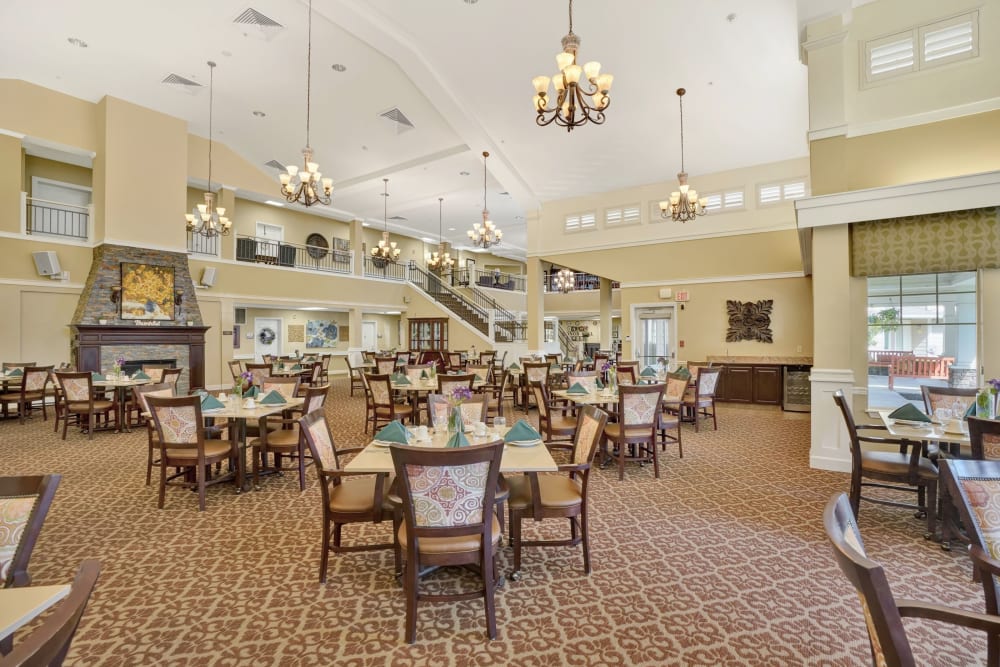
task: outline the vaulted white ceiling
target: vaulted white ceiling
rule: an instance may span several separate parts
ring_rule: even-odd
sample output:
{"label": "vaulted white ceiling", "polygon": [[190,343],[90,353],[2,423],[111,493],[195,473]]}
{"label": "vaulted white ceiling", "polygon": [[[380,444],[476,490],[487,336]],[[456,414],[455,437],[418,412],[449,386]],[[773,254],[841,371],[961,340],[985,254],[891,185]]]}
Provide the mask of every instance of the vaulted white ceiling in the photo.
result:
{"label": "vaulted white ceiling", "polygon": [[[437,197],[444,197],[445,239],[461,245],[466,229],[480,217],[483,195],[482,150],[490,150],[487,206],[504,233],[507,252],[524,255],[524,215],[545,201],[673,178],[680,166],[676,88],[684,86],[686,170],[695,175],[806,155],[807,114],[806,72],[798,57],[799,27],[804,19],[848,8],[859,0],[628,0],[576,0],[573,31],[581,38],[580,60],[598,60],[615,78],[607,123],[572,131],[534,125],[531,77],[553,74],[561,37],[568,31],[565,0],[314,0],[311,143],[322,169],[337,185],[333,209],[382,223],[382,177],[390,178],[389,216],[405,217],[392,228],[419,236],[437,238]],[[188,120],[192,133],[207,136],[207,89],[160,83],[171,73],[207,85],[207,60],[215,60],[215,137],[272,176],[266,162],[297,163],[305,140],[305,82],[307,3],[300,0],[172,0],[168,3],[115,0],[7,0],[0,4],[0,77],[22,79],[92,101],[108,94]],[[270,30],[233,23],[249,7],[283,26]],[[405,129],[379,115],[394,107],[414,125]],[[69,37],[86,41],[87,49],[69,44]]]}

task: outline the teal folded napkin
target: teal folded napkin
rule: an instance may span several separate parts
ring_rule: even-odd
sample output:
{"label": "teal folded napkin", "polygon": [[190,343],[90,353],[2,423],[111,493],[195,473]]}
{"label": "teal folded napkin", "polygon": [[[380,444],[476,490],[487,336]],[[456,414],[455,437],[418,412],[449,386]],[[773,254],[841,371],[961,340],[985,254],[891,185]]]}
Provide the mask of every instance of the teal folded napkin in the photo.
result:
{"label": "teal folded napkin", "polygon": [[484,381],[482,377],[479,374],[475,374],[474,377],[474,382],[482,382]]}
{"label": "teal folded napkin", "polygon": [[424,380],[429,379],[429,378],[428,374],[426,370],[422,370],[420,375],[420,379]]}
{"label": "teal folded napkin", "polygon": [[678,378],[689,379],[691,376],[691,371],[686,367],[681,367],[671,375]]}
{"label": "teal folded napkin", "polygon": [[147,374],[140,370],[134,374],[133,379],[142,380],[147,380],[152,379]]}
{"label": "teal folded napkin", "polygon": [[560,370],[561,368],[558,364],[552,363],[554,364],[550,365],[550,370]]}
{"label": "teal folded napkin", "polygon": [[468,446],[471,444],[466,437],[463,432],[459,431],[450,437],[446,444],[446,448],[455,448]]}
{"label": "teal folded napkin", "polygon": [[578,382],[572,385],[567,391],[567,394],[585,394],[589,393],[585,387]]}
{"label": "teal folded napkin", "polygon": [[504,437],[504,442],[512,442],[540,440],[541,436],[538,431],[533,428],[527,421],[521,419],[510,429]]}
{"label": "teal folded napkin", "polygon": [[189,396],[197,396],[200,398],[206,397],[207,393],[204,389],[198,388],[190,392]]}
{"label": "teal folded napkin", "polygon": [[587,356],[583,358],[583,361],[586,363],[593,363],[593,359],[591,357]]}
{"label": "teal folded napkin", "polygon": [[201,398],[201,409],[204,411],[218,409],[225,407],[223,403],[214,396],[210,394],[207,394]]}
{"label": "teal folded napkin", "polygon": [[645,377],[656,377],[656,372],[654,368],[650,366],[648,366],[640,372],[640,376]]}
{"label": "teal folded napkin", "polygon": [[276,390],[271,390],[267,395],[262,398],[259,402],[264,405],[270,405],[283,404],[287,402],[284,396]]}
{"label": "teal folded napkin", "polygon": [[596,381],[595,385],[597,389],[603,389],[604,385],[602,381],[598,378]]}
{"label": "teal folded napkin", "polygon": [[520,366],[516,363],[512,363],[509,367],[510,370],[520,370]]}
{"label": "teal folded napkin", "polygon": [[92,381],[105,381],[106,377],[102,374],[97,372],[92,372]]}
{"label": "teal folded napkin", "polygon": [[907,403],[894,410],[888,416],[893,419],[901,419],[909,421],[914,421],[930,423],[931,419],[911,403]]}
{"label": "teal folded napkin", "polygon": [[974,400],[969,406],[963,416],[963,419],[967,419],[969,417],[976,417],[976,403]]}
{"label": "teal folded napkin", "polygon": [[302,370],[302,368],[300,364],[296,364],[292,366],[290,370],[294,371],[298,371]]}
{"label": "teal folded napkin", "polygon": [[15,369],[8,371],[8,376],[17,377],[22,376],[24,371],[20,368],[13,368]]}
{"label": "teal folded napkin", "polygon": [[401,374],[397,374],[394,378],[394,382],[397,384],[408,385],[412,384],[406,376]]}
{"label": "teal folded napkin", "polygon": [[260,391],[257,386],[253,386],[242,394],[244,398],[255,398],[259,395]]}
{"label": "teal folded napkin", "polygon": [[382,442],[388,442],[402,444],[408,444],[409,435],[405,428],[399,420],[394,420],[384,427],[374,436],[374,440]]}

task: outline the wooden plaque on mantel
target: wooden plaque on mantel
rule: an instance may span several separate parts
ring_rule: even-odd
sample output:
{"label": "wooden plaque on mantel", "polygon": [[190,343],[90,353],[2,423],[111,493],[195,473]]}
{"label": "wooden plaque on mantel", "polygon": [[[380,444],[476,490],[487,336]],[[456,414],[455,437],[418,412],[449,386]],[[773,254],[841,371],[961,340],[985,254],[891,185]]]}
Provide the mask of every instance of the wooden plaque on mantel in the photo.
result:
{"label": "wooden plaque on mantel", "polygon": [[143,345],[170,345],[187,346],[189,355],[189,387],[192,389],[205,387],[205,332],[211,327],[205,326],[137,326],[133,324],[121,325],[71,325],[75,332],[75,360],[78,371],[100,371],[101,350],[102,346]]}

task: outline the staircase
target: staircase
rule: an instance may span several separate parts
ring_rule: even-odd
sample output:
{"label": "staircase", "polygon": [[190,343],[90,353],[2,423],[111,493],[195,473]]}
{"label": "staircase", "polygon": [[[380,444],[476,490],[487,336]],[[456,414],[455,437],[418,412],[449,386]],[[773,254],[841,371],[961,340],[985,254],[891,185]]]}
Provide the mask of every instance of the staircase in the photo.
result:
{"label": "staircase", "polygon": [[488,337],[491,310],[494,318],[494,342],[512,342],[526,340],[526,324],[519,321],[492,298],[475,288],[470,288],[471,299],[448,286],[439,276],[428,272],[412,261],[408,267],[408,279],[411,285],[418,288],[430,298],[444,306],[454,314]]}
{"label": "staircase", "polygon": [[565,358],[572,358],[576,356],[576,347],[570,335],[560,323],[558,326],[558,336],[562,353]]}

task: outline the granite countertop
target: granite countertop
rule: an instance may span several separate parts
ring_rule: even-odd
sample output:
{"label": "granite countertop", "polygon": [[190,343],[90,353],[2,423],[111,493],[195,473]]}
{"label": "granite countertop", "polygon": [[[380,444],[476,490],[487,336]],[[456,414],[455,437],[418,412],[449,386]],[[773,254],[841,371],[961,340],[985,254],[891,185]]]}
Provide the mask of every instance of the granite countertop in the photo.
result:
{"label": "granite countertop", "polygon": [[810,356],[734,356],[710,355],[705,359],[709,362],[727,364],[754,364],[793,365],[812,365],[814,359]]}

